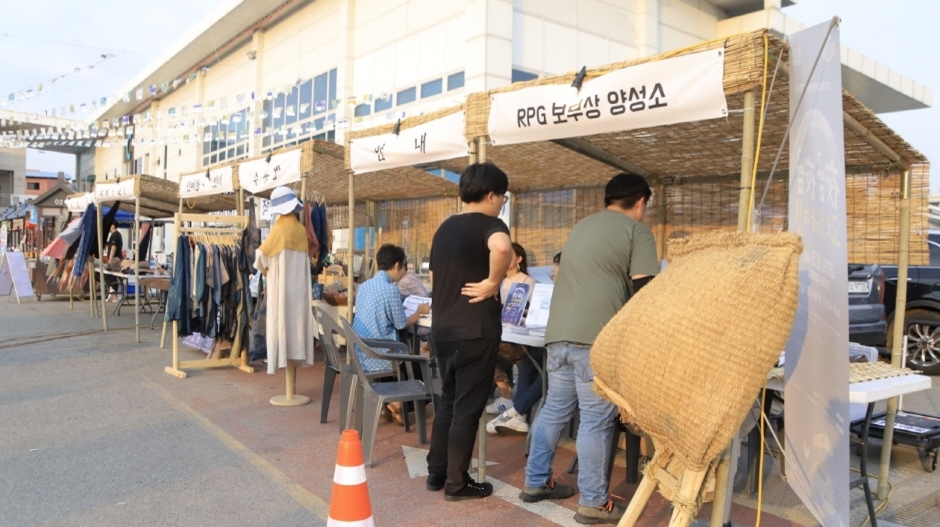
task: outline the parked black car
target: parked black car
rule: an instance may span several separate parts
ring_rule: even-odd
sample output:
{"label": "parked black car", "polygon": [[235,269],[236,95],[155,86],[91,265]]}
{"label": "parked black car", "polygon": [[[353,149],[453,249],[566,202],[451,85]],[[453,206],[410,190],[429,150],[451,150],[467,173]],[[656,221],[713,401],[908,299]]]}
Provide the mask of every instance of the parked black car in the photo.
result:
{"label": "parked black car", "polygon": [[[910,266],[908,270],[906,313],[905,314],[905,333],[907,341],[908,367],[919,370],[928,375],[940,375],[940,267],[926,266]],[[895,301],[897,296],[897,266],[882,266],[886,276],[886,290],[884,300],[888,322],[885,343],[886,348],[890,349],[893,330]]]}
{"label": "parked black car", "polygon": [[849,296],[849,341],[869,346],[884,346],[887,323],[884,301],[885,295],[886,277],[882,268],[877,264],[848,264]]}

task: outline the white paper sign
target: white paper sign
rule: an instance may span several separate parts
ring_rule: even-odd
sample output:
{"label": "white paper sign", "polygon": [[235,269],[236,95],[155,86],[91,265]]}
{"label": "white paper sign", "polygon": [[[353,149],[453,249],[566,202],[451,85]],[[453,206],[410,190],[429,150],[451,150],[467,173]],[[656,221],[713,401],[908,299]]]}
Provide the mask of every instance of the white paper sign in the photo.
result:
{"label": "white paper sign", "polygon": [[537,86],[493,95],[487,130],[494,145],[502,145],[551,140],[727,117],[727,105],[723,87],[724,49],[717,49],[646,63],[618,70],[594,79],[585,81],[579,91],[569,85]]}
{"label": "white paper sign", "polygon": [[540,328],[544,329],[547,325],[550,311],[554,285],[537,283],[534,288],[529,304],[528,315],[526,319],[525,326],[532,328]]}
{"label": "white paper sign", "polygon": [[269,162],[262,158],[239,164],[239,173],[240,187],[255,195],[260,192],[301,180],[301,159],[302,151],[298,149],[272,156]]}
{"label": "white paper sign", "polygon": [[116,201],[131,199],[135,198],[135,180],[133,178],[117,183],[100,183],[95,185],[94,192],[94,198],[96,203]]}
{"label": "white paper sign", "polygon": [[468,155],[468,144],[465,134],[465,112],[461,111],[439,119],[400,131],[399,135],[387,134],[351,139],[350,144],[350,165],[354,175],[388,169],[462,157]]}
{"label": "white paper sign", "polygon": [[234,192],[233,171],[231,165],[210,170],[207,177],[205,172],[182,176],[180,181],[179,192],[181,198],[192,198],[206,196],[210,196]]}
{"label": "white paper sign", "polygon": [[91,193],[86,193],[80,196],[67,198],[66,197],[65,204],[69,212],[74,212],[83,213],[86,209],[88,205],[94,203],[94,195]]}

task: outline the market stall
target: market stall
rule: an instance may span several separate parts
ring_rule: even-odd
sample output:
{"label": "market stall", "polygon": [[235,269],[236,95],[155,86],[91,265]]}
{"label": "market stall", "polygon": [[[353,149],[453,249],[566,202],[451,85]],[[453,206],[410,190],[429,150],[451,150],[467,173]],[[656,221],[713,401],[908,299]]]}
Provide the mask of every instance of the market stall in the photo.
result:
{"label": "market stall", "polygon": [[[221,247],[237,250],[237,243],[248,224],[248,218],[244,213],[244,199],[237,175],[238,165],[228,164],[209,168],[205,171],[181,176],[179,190],[179,208],[174,217],[174,231],[177,237],[192,238],[194,242],[216,248]],[[173,345],[172,366],[166,367],[165,372],[180,378],[188,377],[184,369],[197,368],[235,367],[251,374],[254,370],[248,363],[247,352],[243,352],[243,344],[247,339],[248,326],[242,316],[242,311],[237,312],[234,339],[227,358],[221,357],[221,346],[216,350],[210,350],[210,357],[202,360],[179,361],[180,322],[174,318],[172,325]],[[246,281],[242,279],[245,271],[239,268],[239,276],[233,278],[240,300],[239,309],[247,309],[249,295]],[[161,338],[161,348],[164,348],[167,325],[165,316]],[[201,214],[183,212],[188,209],[198,209],[206,212]],[[216,212],[224,214],[213,214],[208,212]],[[167,306],[168,313],[172,307]]]}
{"label": "market stall", "polygon": [[[131,209],[134,214],[133,238],[140,241],[140,218],[142,214],[152,218],[170,217],[179,210],[180,203],[177,184],[166,180],[144,175],[136,175],[110,182],[96,182],[93,193],[95,203],[99,205],[97,211],[99,233],[103,227],[101,204],[119,202],[122,210]],[[135,328],[137,342],[140,342],[140,289],[135,289]],[[135,287],[139,288],[140,280],[139,266],[135,262],[134,269]],[[106,298],[105,283],[100,280],[100,292],[103,303]],[[102,236],[98,236],[98,253],[103,255],[103,243]],[[104,330],[107,330],[107,314],[103,308],[102,313]],[[140,255],[135,255],[136,261]]]}
{"label": "market stall", "polygon": [[[560,249],[576,221],[603,207],[601,185],[617,172],[643,175],[655,190],[648,220],[657,239],[660,257],[669,258],[666,240],[714,230],[778,231],[805,219],[788,216],[791,201],[789,176],[791,154],[786,140],[806,83],[789,84],[789,45],[764,31],[699,44],[679,51],[560,76],[519,83],[467,97],[467,132],[478,159],[493,161],[510,177],[513,238],[527,246],[540,264]],[[848,93],[842,92],[841,165],[825,167],[846,176],[844,196],[837,179],[816,183],[798,180],[798,191],[835,204],[844,198],[848,261],[899,263],[902,284],[907,262],[927,262],[926,230],[927,160]],[[434,164],[458,172],[467,164],[464,158]],[[830,217],[826,215],[816,230],[826,231]],[[886,484],[887,463],[883,458],[881,483]],[[904,313],[904,301],[899,294],[897,314]],[[900,351],[900,332],[895,332],[895,350]],[[724,501],[726,489],[719,485],[719,501]],[[919,204],[916,215],[910,213],[911,203]],[[715,506],[720,517],[724,507]]]}

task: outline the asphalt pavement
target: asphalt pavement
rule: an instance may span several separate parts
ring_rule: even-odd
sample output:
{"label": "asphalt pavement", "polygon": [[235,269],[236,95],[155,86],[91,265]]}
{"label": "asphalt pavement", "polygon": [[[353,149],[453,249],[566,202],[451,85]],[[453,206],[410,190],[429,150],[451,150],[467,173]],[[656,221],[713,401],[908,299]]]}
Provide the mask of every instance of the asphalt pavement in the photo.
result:
{"label": "asphalt pavement", "polygon": [[[149,315],[143,316],[142,343],[135,343],[132,310],[108,319],[111,331],[101,332],[101,321],[90,317],[88,304],[46,297],[41,301],[0,301],[0,526],[66,525],[71,526],[233,526],[326,525],[338,440],[339,382],[334,389],[328,423],[320,424],[323,362],[297,370],[297,392],[311,397],[313,403],[300,407],[275,407],[267,401],[285,390],[283,372],[267,376],[261,363],[252,375],[233,368],[190,371],[186,380],[163,373],[170,360],[170,349],[159,349],[160,329],[149,330]],[[571,525],[578,498],[531,506],[516,499],[524,478],[524,437],[492,436],[488,443],[488,475],[498,492],[485,500],[457,503],[444,502],[442,495],[426,491],[421,473],[426,446],[419,443],[414,428],[408,433],[392,422],[379,424],[373,468],[366,470],[376,525]],[[895,446],[890,480],[894,489],[883,516],[937,491],[940,475],[925,472],[913,447]],[[766,457],[762,525],[766,527],[815,525],[815,521],[781,477],[771,457]],[[735,482],[732,518],[734,525],[754,525],[758,500],[745,494],[744,455]],[[940,415],[940,382],[931,391],[904,397],[904,407],[910,410]],[[669,516],[669,504],[657,494],[652,497],[638,525],[666,526]],[[577,473],[566,473],[574,454],[574,443],[566,440],[559,448],[555,468],[560,481],[576,485]],[[637,488],[624,482],[623,455],[618,455],[610,492],[625,503]],[[861,525],[867,515],[859,489],[852,491],[852,526]],[[868,465],[876,472],[881,443],[872,440]],[[181,347],[183,359],[198,358],[199,353]],[[709,518],[710,504],[704,505],[698,518]]]}

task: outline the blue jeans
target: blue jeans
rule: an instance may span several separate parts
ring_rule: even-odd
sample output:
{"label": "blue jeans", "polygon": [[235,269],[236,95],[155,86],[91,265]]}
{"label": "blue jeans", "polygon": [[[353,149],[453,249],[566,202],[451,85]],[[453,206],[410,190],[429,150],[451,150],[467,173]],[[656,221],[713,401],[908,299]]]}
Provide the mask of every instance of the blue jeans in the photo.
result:
{"label": "blue jeans", "polygon": [[589,362],[590,348],[562,342],[549,344],[547,364],[548,372],[548,387],[546,400],[532,427],[532,440],[526,468],[525,487],[539,487],[548,483],[552,476],[552,468],[557,444],[563,428],[572,418],[576,408],[580,407],[580,423],[577,440],[577,452],[579,463],[578,485],[581,495],[579,504],[590,507],[600,507],[608,502],[608,489],[607,468],[612,428],[618,410],[616,406],[598,396],[593,389],[594,374]]}

